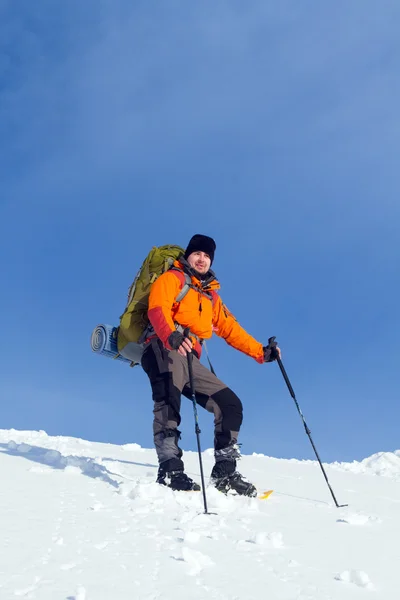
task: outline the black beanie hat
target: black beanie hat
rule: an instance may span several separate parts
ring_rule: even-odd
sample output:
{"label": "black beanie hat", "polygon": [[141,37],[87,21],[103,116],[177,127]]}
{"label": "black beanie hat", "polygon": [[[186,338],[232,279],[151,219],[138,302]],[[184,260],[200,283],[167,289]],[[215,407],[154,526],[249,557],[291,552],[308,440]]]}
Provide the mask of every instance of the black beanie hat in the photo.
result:
{"label": "black beanie hat", "polygon": [[212,263],[214,259],[214,255],[216,247],[215,241],[210,237],[203,235],[199,234],[195,234],[191,239],[185,251],[184,258],[187,259],[191,253],[201,251],[209,255]]}

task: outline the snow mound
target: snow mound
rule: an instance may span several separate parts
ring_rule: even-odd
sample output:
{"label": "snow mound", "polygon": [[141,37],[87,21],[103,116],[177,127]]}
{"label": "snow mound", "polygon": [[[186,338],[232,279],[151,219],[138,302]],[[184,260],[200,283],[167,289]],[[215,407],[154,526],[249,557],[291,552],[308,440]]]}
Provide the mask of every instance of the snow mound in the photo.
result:
{"label": "snow mound", "polygon": [[122,449],[128,451],[137,451],[142,452],[146,451],[138,444],[136,443],[128,443],[121,446]]}
{"label": "snow mound", "polygon": [[339,470],[346,471],[350,471],[354,473],[363,473],[376,475],[390,478],[400,482],[400,449],[393,452],[378,452],[360,461],[354,461],[350,463],[342,462],[335,462],[330,465]]}

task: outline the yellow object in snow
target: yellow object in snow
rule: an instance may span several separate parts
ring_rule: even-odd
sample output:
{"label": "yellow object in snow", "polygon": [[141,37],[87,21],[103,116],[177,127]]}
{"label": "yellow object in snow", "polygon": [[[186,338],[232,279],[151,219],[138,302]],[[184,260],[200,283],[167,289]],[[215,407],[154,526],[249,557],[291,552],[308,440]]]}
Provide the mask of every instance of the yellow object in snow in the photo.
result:
{"label": "yellow object in snow", "polygon": [[269,490],[264,492],[260,495],[257,497],[261,500],[264,500],[269,498],[273,492],[273,490]]}

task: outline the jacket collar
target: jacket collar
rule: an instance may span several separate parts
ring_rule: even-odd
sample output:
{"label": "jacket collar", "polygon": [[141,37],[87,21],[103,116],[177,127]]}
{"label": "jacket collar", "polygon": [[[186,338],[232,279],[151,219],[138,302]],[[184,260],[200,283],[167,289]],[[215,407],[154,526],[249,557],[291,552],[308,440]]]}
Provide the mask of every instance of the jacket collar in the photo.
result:
{"label": "jacket collar", "polygon": [[174,267],[182,271],[190,276],[192,280],[192,282],[195,286],[207,291],[219,289],[220,285],[216,278],[214,271],[210,269],[204,276],[201,280],[199,277],[199,274],[191,268],[189,264],[185,258],[183,256],[174,262]]}

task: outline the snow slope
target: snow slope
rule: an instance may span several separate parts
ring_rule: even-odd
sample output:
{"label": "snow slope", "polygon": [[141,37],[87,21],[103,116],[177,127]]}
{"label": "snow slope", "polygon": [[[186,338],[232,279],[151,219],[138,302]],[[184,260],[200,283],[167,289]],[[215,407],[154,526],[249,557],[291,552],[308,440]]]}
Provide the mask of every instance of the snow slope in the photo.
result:
{"label": "snow slope", "polygon": [[[337,509],[334,505],[318,465],[311,461],[281,460],[260,455],[244,456],[239,469],[262,490],[273,488],[275,493],[267,500],[226,497],[212,489],[207,489],[209,511],[216,514],[204,515],[202,493],[176,493],[155,484],[156,458],[153,450],[146,450],[135,444],[116,446],[63,437],[50,437],[44,432],[25,432],[0,430],[0,473],[2,482],[0,496],[0,600],[16,598],[43,600],[183,600],[191,599],[224,600],[329,600],[367,599],[400,600],[400,452],[377,454],[359,463],[326,465],[328,476],[339,501],[350,506]],[[196,453],[185,453],[187,472],[199,480],[198,459]],[[212,450],[203,453],[206,474],[213,465]]]}

